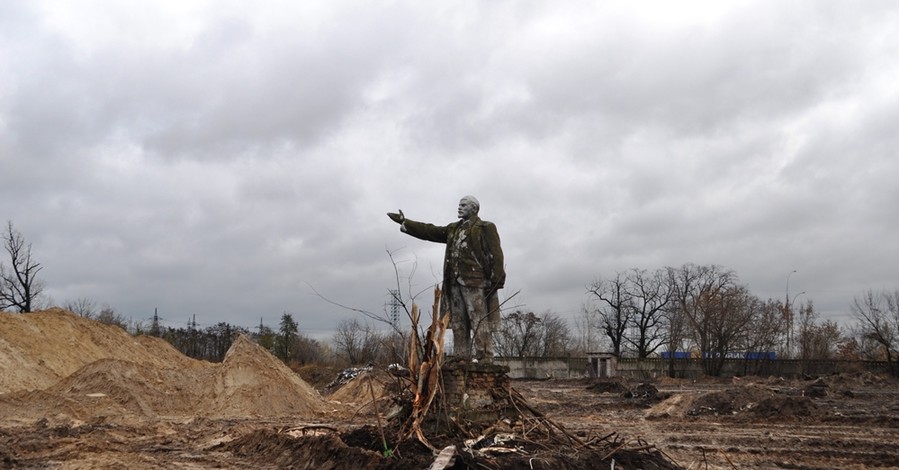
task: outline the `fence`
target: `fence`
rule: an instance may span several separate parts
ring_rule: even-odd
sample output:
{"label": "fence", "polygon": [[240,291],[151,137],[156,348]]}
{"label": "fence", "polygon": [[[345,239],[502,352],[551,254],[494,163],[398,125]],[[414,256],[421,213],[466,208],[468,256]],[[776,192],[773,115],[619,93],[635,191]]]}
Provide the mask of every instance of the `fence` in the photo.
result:
{"label": "fence", "polygon": [[540,379],[549,378],[581,378],[587,376],[588,361],[586,357],[569,357],[565,358],[495,358],[494,363],[510,367],[509,377],[514,379],[521,378],[536,378]]}
{"label": "fence", "polygon": [[[816,376],[858,372],[889,373],[891,370],[887,362],[831,360],[762,360],[726,359],[721,370],[720,377],[747,376],[770,376],[787,377]],[[589,375],[589,360],[585,357],[569,357],[567,358],[497,358],[493,362],[510,367],[509,378],[582,378]],[[668,359],[654,358],[646,359],[622,358],[617,360],[617,369],[612,375],[643,380],[671,376],[681,378],[698,378],[704,376],[702,359]]]}
{"label": "fence", "polygon": [[[831,375],[841,373],[854,373],[866,371],[877,373],[890,373],[887,362],[831,360],[765,360],[725,359],[721,370],[720,377],[747,376],[764,376],[793,377]],[[620,375],[641,379],[646,379],[670,376],[681,378],[697,378],[704,375],[703,361],[699,359],[625,359],[618,360],[618,371]]]}

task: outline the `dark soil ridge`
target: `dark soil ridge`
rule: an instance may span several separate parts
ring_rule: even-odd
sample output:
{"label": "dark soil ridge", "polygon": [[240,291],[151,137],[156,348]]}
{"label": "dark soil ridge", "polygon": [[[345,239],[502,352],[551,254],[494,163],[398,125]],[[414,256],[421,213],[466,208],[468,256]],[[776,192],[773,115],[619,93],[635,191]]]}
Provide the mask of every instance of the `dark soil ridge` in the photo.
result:
{"label": "dark soil ridge", "polygon": [[[301,468],[331,470],[350,468],[363,470],[376,469],[415,469],[428,468],[434,460],[433,452],[416,442],[409,442],[391,450],[392,456],[385,456],[378,432],[374,427],[364,426],[345,433],[294,437],[271,430],[259,430],[222,445],[221,450],[231,452],[264,468]],[[640,468],[646,470],[672,470],[683,469],[658,452],[645,449],[631,449],[621,444],[604,449],[594,448],[579,449],[545,446],[535,441],[505,442],[506,449],[518,449],[510,453],[482,454],[463,451],[464,443],[445,440],[440,446],[456,445],[454,464],[445,468],[454,470],[496,468],[518,470],[543,469],[566,470],[590,470],[598,468],[612,468],[613,462],[616,468]]]}

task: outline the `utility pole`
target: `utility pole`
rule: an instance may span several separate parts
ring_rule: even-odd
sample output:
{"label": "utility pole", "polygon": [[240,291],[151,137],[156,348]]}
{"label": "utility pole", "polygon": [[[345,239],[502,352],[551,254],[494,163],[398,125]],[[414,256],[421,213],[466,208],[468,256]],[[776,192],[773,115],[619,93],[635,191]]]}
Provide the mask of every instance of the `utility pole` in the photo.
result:
{"label": "utility pole", "polygon": [[190,336],[190,352],[189,356],[197,359],[199,349],[198,338],[196,327],[196,314],[193,314],[192,321],[189,319],[188,323],[188,327]]}
{"label": "utility pole", "polygon": [[792,270],[788,275],[786,281],[786,297],[784,307],[785,317],[788,322],[787,343],[787,358],[794,358],[792,351],[794,340],[794,318],[792,310],[792,304],[797,298],[805,293],[805,291],[798,294],[791,299],[789,291],[789,285],[790,277],[792,274],[797,272],[797,270]]}
{"label": "utility pole", "polygon": [[153,317],[150,331],[150,335],[156,337],[161,337],[161,332],[159,322],[158,312],[158,308],[154,308],[154,313]]}

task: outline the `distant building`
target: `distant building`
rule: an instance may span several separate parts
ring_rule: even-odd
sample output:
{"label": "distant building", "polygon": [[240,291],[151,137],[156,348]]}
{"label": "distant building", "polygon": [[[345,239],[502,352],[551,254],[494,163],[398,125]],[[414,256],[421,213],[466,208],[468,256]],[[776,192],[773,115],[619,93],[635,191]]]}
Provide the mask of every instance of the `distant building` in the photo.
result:
{"label": "distant building", "polygon": [[601,378],[614,377],[618,375],[617,362],[617,356],[612,353],[587,353],[587,360],[588,358],[586,375],[589,377],[596,377]]}

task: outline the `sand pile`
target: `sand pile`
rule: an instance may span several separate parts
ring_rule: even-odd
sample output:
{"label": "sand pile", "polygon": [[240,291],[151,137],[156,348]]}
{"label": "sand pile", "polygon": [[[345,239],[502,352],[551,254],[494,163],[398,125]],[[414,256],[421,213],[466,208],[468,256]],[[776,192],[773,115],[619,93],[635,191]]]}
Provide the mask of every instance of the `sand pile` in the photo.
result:
{"label": "sand pile", "polygon": [[324,403],[319,393],[285,365],[262,347],[242,335],[237,338],[226,354],[221,366],[216,369],[212,384],[205,396],[209,403],[203,408],[206,415],[229,417],[299,415],[307,416],[324,410]]}
{"label": "sand pile", "polygon": [[0,418],[21,421],[33,421],[45,418],[62,422],[72,419],[85,421],[100,418],[108,419],[156,416],[181,416],[190,415],[197,411],[199,399],[193,391],[192,382],[201,383],[210,381],[199,379],[195,372],[207,372],[201,368],[188,373],[179,368],[146,366],[137,363],[112,359],[100,359],[89,364],[44,390],[14,392],[0,396]]}
{"label": "sand pile", "polygon": [[387,374],[381,371],[371,370],[359,374],[335,390],[326,397],[332,407],[338,414],[347,416],[362,415],[374,415],[376,410],[383,415],[394,411],[395,405],[390,389],[395,389],[395,384]]}
{"label": "sand pile", "polygon": [[0,394],[22,390],[40,390],[73,373],[85,365],[100,359],[112,358],[152,365],[175,365],[189,368],[196,367],[199,362],[184,356],[173,348],[160,345],[158,339],[132,337],[120,328],[85,319],[61,309],[52,309],[47,311],[24,314],[0,313]]}
{"label": "sand pile", "polygon": [[373,372],[364,372],[349,380],[346,384],[341,386],[328,396],[328,400],[344,403],[353,403],[358,404],[371,402],[373,398],[372,393],[374,393],[374,397],[381,398],[385,395],[385,378],[376,376]]}
{"label": "sand pile", "polygon": [[125,417],[251,417],[308,416],[323,411],[324,403],[316,391],[264,349],[242,336],[235,341],[221,365],[187,358],[162,339],[146,337],[132,337],[122,330],[55,309],[50,311],[26,314],[0,314],[0,419],[20,421],[47,419],[115,419]]}

